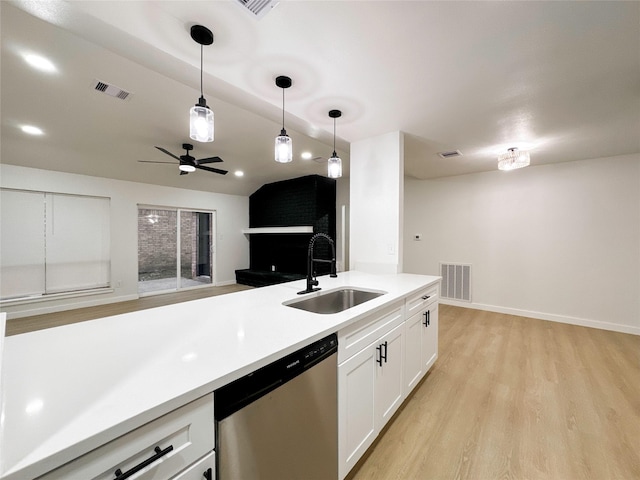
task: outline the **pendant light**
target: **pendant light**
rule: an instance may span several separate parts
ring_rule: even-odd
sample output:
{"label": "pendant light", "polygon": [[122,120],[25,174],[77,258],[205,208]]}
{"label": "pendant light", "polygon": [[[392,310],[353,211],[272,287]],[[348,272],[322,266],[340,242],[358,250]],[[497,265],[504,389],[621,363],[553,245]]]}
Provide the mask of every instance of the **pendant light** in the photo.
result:
{"label": "pendant light", "polygon": [[275,161],[279,163],[287,163],[291,162],[293,157],[292,142],[291,138],[288,136],[284,126],[284,119],[285,105],[284,101],[285,97],[285,89],[291,87],[292,81],[290,77],[284,76],[278,76],[275,80],[275,82],[278,87],[283,89],[283,106],[282,110],[283,124],[282,129],[279,136],[276,137],[275,142]]}
{"label": "pendant light", "polygon": [[336,119],[341,117],[341,110],[330,110],[328,114],[331,119],[332,117],[334,122],[333,143],[333,152],[332,156],[328,160],[328,178],[340,178],[342,175],[342,170],[341,159],[337,155],[335,148],[336,126]]}
{"label": "pendant light", "polygon": [[196,105],[190,109],[190,138],[200,142],[212,142],[214,139],[214,115],[211,109],[207,106],[206,101],[203,95],[203,46],[213,44],[213,34],[209,29],[201,25],[193,25],[190,31],[192,39],[201,46],[201,73],[200,78],[201,82],[201,95]]}

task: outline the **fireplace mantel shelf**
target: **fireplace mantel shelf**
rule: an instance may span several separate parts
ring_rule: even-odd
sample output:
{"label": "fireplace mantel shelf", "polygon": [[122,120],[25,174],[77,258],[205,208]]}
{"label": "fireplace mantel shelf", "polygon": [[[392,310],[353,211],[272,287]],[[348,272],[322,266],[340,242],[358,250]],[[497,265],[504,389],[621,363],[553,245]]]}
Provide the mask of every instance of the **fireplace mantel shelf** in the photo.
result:
{"label": "fireplace mantel shelf", "polygon": [[313,233],[313,226],[290,226],[286,227],[261,227],[242,229],[242,234],[285,234],[308,233]]}

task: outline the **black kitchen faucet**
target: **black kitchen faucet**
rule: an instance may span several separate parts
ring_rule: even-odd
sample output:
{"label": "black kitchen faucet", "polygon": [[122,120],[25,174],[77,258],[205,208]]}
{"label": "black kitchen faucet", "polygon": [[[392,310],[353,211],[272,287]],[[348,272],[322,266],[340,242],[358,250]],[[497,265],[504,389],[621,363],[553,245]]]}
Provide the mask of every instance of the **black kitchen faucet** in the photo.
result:
{"label": "black kitchen faucet", "polygon": [[[318,281],[315,277],[315,273],[313,267],[315,263],[331,263],[330,277],[334,278],[337,277],[336,268],[336,263],[335,246],[334,242],[327,234],[321,233],[316,233],[310,240],[308,248],[307,268],[306,289],[302,291],[298,292],[298,294],[304,294],[314,292],[322,289],[318,285]],[[331,246],[332,255],[332,259],[321,259],[313,258],[313,252],[315,243],[318,238],[323,238],[327,239]]]}

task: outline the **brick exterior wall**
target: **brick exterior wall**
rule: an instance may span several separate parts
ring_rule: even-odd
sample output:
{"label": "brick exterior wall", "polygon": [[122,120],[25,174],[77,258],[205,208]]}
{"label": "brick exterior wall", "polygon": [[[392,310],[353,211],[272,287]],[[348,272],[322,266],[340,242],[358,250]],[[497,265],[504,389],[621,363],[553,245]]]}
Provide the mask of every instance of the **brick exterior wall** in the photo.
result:
{"label": "brick exterior wall", "polygon": [[[176,265],[177,231],[177,211],[157,209],[139,209],[138,220],[138,245],[139,279],[175,277]],[[181,212],[181,276],[185,278],[194,278],[196,274],[197,213],[192,212]]]}

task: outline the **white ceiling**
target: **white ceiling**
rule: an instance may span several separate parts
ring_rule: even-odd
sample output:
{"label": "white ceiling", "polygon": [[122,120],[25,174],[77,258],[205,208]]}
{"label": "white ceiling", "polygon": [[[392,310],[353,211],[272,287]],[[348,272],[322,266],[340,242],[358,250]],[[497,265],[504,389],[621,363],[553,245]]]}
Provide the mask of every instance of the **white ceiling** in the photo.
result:
{"label": "white ceiling", "polygon": [[[530,148],[533,165],[640,152],[640,2],[595,2],[319,1],[285,0],[259,20],[236,1],[70,1],[2,2],[2,101],[1,162],[13,164],[223,193],[250,194],[264,183],[311,174],[325,174],[327,164],[298,158],[303,149],[326,159],[331,154],[333,123],[326,113],[335,107],[344,113],[337,123],[337,146],[348,173],[348,143],[393,131],[405,131],[405,172],[412,177],[430,178],[496,169],[496,155],[512,146]],[[202,24],[214,31],[214,45],[204,47],[204,94],[216,117],[216,139],[210,144],[195,143],[194,157],[218,155],[226,161],[213,166],[230,170],[225,177],[202,171],[180,177],[175,166],[140,163],[136,160],[172,161],[152,146],[158,145],[179,155],[188,137],[188,108],[198,100],[200,48],[188,35],[192,24]],[[281,166],[273,161],[273,142],[282,125],[282,91],[273,84],[277,75],[290,75],[294,85],[286,91],[286,127],[294,143],[294,163]],[[58,72],[48,75],[31,69],[20,55],[36,52],[53,60]],[[92,91],[91,80],[98,79],[133,92],[124,102]],[[30,137],[18,130],[20,124],[34,124],[46,131],[44,136]],[[436,153],[457,148],[464,156],[446,161]],[[237,168],[246,171],[242,179],[232,175]]]}

